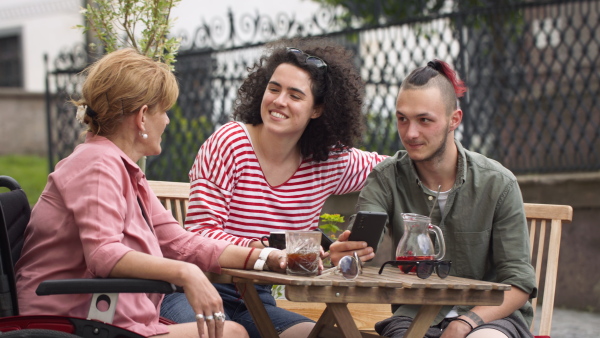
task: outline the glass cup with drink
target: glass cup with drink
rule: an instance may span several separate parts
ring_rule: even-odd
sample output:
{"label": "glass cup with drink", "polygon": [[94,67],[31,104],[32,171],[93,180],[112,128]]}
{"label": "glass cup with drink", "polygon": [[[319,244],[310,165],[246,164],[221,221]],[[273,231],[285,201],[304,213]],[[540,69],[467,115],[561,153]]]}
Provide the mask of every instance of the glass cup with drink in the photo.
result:
{"label": "glass cup with drink", "polygon": [[288,230],[285,235],[286,239],[287,263],[287,274],[305,276],[313,276],[317,275],[319,266],[320,247],[321,239],[321,233],[316,231],[292,231]]}

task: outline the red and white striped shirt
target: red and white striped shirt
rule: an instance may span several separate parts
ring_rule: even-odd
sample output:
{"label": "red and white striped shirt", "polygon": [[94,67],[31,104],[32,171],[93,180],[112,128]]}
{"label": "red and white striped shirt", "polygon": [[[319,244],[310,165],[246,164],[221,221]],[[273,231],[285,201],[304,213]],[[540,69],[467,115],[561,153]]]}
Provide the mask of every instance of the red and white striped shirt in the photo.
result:
{"label": "red and white striped shirt", "polygon": [[189,174],[191,183],[190,200],[185,225],[188,230],[210,238],[226,240],[238,245],[247,246],[253,241],[273,231],[292,230],[313,230],[317,228],[322,207],[327,197],[333,194],[343,194],[360,190],[373,167],[387,156],[359,150],[354,148],[341,154],[330,154],[328,161],[317,162],[305,158],[291,178],[279,186],[271,186],[265,178],[251,143],[247,129],[243,123],[229,122],[217,130],[201,147]]}

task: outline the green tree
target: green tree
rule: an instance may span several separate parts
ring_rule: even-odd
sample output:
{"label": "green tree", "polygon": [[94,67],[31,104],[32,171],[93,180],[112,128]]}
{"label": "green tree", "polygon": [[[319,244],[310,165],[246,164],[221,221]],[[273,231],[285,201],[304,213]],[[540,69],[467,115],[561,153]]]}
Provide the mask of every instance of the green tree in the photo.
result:
{"label": "green tree", "polygon": [[341,20],[350,26],[355,20],[365,25],[381,25],[389,23],[396,22],[411,18],[442,14],[455,11],[490,6],[504,6],[524,2],[524,0],[433,0],[426,1],[417,0],[312,0],[326,7],[340,7],[344,9],[344,13],[341,16]]}
{"label": "green tree", "polygon": [[[85,34],[91,30],[100,43],[103,52],[108,53],[124,47],[132,47],[148,57],[164,62],[172,67],[181,42],[178,38],[168,36],[174,20],[170,16],[172,8],[182,0],[100,0],[88,1],[87,7],[81,11],[87,21],[85,26],[79,25],[78,27],[83,29]],[[90,48],[96,48],[95,44],[91,44]]]}
{"label": "green tree", "polygon": [[326,7],[343,7],[345,11],[341,18],[344,22],[350,24],[353,20],[357,20],[364,24],[371,25],[377,25],[400,20],[411,17],[426,15],[432,13],[437,13],[442,10],[445,0],[434,0],[428,1],[410,0],[408,1],[404,0],[400,1],[396,0],[312,0]]}
{"label": "green tree", "polygon": [[[180,44],[180,38],[168,37],[174,20],[170,16],[172,8],[182,0],[87,0],[87,6],[81,12],[87,21],[85,26],[80,25],[76,27],[83,29],[84,35],[92,32],[101,45],[101,53],[109,53],[125,47],[132,47],[142,54],[158,61],[164,62],[174,70],[173,65],[176,61],[176,57]],[[137,163],[144,172],[146,168],[146,157],[142,157]],[[90,50],[95,51],[98,46],[94,43],[90,43]]]}

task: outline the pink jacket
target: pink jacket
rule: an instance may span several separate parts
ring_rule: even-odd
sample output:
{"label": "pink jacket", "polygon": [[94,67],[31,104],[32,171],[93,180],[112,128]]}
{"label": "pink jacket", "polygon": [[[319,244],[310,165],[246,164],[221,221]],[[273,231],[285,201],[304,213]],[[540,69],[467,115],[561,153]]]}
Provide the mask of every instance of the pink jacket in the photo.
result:
{"label": "pink jacket", "polygon": [[[17,284],[21,315],[46,314],[86,317],[92,295],[72,295],[36,296],[35,290],[41,281],[53,279],[107,277],[120,258],[129,251],[134,250],[156,256],[177,259],[197,264],[204,271],[220,272],[218,257],[230,243],[207,238],[185,231],[162,205],[149,187],[144,174],[135,163],[107,138],[88,134],[85,143],[78,146],[70,156],[59,162],[54,172],[49,175],[48,182],[38,202],[33,209],[31,218],[25,233],[25,242],[21,258],[17,263]],[[121,294],[119,299],[113,324],[147,336],[169,332],[167,326],[158,323],[159,309],[163,296],[159,294]],[[144,218],[138,200],[138,196],[149,216],[149,225]]]}

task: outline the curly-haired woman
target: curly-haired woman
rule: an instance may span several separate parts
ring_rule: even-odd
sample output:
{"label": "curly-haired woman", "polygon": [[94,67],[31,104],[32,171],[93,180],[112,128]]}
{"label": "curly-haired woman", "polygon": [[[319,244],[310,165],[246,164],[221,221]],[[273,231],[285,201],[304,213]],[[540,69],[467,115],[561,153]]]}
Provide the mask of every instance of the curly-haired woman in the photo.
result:
{"label": "curly-haired woman", "polygon": [[[362,112],[364,85],[354,65],[351,53],[341,46],[324,39],[299,39],[277,42],[269,46],[240,88],[233,116],[235,120],[219,128],[201,147],[189,174],[191,182],[190,202],[186,222],[186,229],[206,237],[225,240],[241,246],[263,248],[259,239],[273,231],[294,230],[316,230],[323,204],[329,195],[350,193],[361,189],[371,169],[386,157],[354,148],[362,136],[363,126]],[[269,286],[256,286],[268,313],[281,337],[306,337],[314,325],[310,319],[277,307]],[[244,325],[251,337],[260,337],[251,317],[233,284],[215,284],[224,301],[227,318]],[[194,320],[192,311],[183,309],[185,298],[174,295],[164,302],[161,314],[166,317],[181,322]],[[373,257],[372,253],[361,258],[367,260]],[[259,261],[254,268],[263,269]]]}

